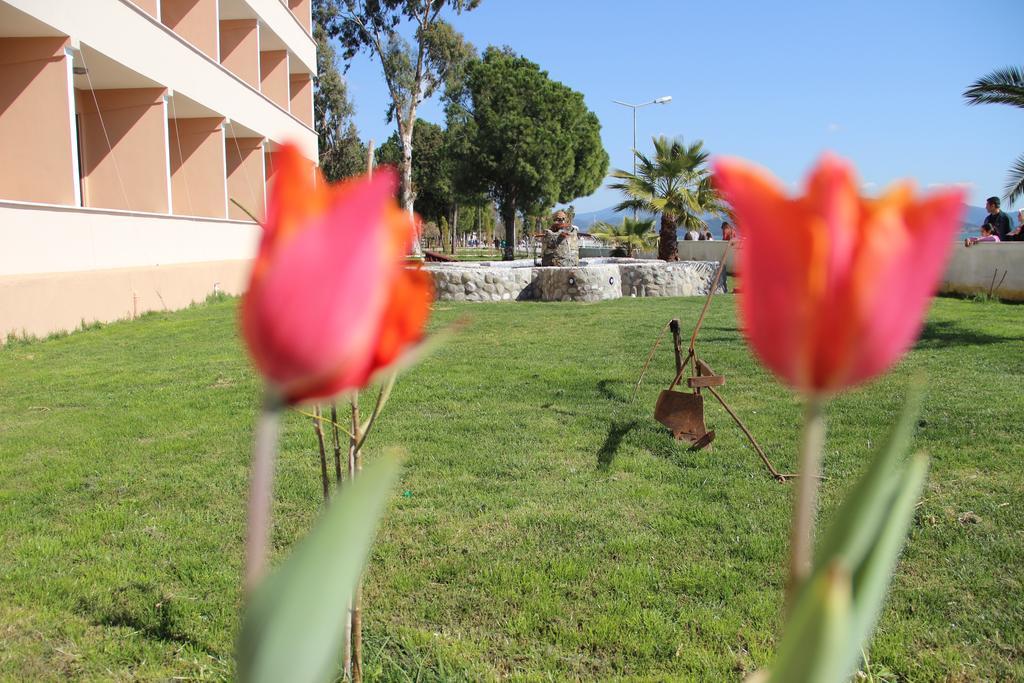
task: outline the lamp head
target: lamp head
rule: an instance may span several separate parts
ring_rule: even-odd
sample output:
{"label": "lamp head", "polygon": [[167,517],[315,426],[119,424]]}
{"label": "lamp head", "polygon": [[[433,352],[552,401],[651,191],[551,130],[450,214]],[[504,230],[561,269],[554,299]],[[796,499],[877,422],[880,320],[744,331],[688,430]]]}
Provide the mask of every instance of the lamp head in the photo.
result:
{"label": "lamp head", "polygon": [[665,97],[660,97],[655,100],[654,99],[654,103],[661,104],[666,104],[672,101],[672,97],[670,96],[663,96]]}

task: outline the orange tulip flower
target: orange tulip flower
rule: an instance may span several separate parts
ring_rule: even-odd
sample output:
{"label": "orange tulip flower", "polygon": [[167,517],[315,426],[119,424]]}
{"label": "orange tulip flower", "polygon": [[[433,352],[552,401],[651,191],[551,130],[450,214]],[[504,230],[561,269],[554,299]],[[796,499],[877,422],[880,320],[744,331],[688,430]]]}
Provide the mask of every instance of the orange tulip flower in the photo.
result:
{"label": "orange tulip flower", "polygon": [[262,240],[253,266],[250,285],[241,306],[242,331],[255,365],[288,403],[325,398],[345,390],[363,387],[377,370],[388,365],[421,339],[433,296],[430,275],[403,262],[413,235],[413,219],[393,201],[398,178],[392,169],[382,168],[371,179],[360,177],[329,186],[290,144],[277,152],[275,181],[271,192]]}
{"label": "orange tulip flower", "polygon": [[762,362],[787,384],[805,393],[827,395],[871,379],[893,366],[919,336],[925,311],[936,290],[961,223],[964,195],[960,189],[945,189],[917,199],[910,183],[901,182],[876,199],[860,197],[854,169],[841,159],[826,155],[808,177],[804,196],[789,199],[772,175],[742,160],[723,158],[715,162],[715,184],[733,208],[743,243],[738,260],[743,290],[739,300],[744,331],[750,344]]}

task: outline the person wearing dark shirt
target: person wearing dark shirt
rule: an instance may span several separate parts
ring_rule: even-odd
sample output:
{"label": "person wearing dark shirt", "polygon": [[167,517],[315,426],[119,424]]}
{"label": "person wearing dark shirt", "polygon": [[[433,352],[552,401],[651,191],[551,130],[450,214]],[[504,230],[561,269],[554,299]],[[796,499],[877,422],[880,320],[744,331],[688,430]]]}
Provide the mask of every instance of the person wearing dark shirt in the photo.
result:
{"label": "person wearing dark shirt", "polygon": [[1006,236],[1006,241],[1024,241],[1024,209],[1020,209],[1017,214],[1018,218],[1018,224],[1015,230]]}
{"label": "person wearing dark shirt", "polygon": [[987,198],[986,209],[989,214],[983,222],[983,226],[991,226],[993,232],[1001,241],[1005,240],[1011,229],[1011,222],[1009,216],[1000,210],[1000,199],[996,196]]}

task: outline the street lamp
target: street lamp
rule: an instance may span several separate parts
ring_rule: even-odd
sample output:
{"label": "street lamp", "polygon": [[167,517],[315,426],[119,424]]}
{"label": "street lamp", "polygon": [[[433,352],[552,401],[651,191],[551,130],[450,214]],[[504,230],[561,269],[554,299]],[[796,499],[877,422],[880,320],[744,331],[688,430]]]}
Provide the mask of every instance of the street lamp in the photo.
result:
{"label": "street lamp", "polygon": [[[672,96],[663,96],[650,101],[638,104],[634,104],[613,100],[614,103],[631,108],[633,115],[633,144],[632,148],[633,164],[633,175],[636,176],[636,113],[637,109],[646,106],[653,104],[666,104],[672,101]],[[637,217],[637,212],[634,208],[634,221]]]}
{"label": "street lamp", "polygon": [[636,109],[653,104],[666,104],[672,101],[672,96],[663,96],[647,102],[639,104],[631,104],[624,102],[613,100],[614,103],[631,108],[633,112],[633,174],[636,175]]}

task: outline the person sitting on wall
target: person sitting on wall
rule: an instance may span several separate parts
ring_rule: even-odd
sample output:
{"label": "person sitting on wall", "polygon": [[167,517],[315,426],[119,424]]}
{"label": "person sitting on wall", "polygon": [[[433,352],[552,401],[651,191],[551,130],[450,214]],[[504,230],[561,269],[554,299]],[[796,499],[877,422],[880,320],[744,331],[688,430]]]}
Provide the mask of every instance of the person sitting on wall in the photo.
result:
{"label": "person sitting on wall", "polygon": [[987,199],[986,208],[989,214],[984,221],[983,226],[990,226],[994,235],[998,237],[1000,241],[1005,240],[1007,236],[1011,231],[1011,222],[1009,216],[1000,210],[1000,200],[998,196],[992,196]]}
{"label": "person sitting on wall", "polygon": [[1024,241],[1024,208],[1017,211],[1018,225],[1014,231],[1008,233],[1004,239],[1004,241]]}
{"label": "person sitting on wall", "polygon": [[560,210],[555,212],[551,226],[537,236],[542,241],[542,266],[555,266],[566,267],[579,265],[579,228],[570,224],[566,212]]}
{"label": "person sitting on wall", "polygon": [[722,239],[725,241],[730,241],[738,237],[738,235],[735,229],[730,222],[723,222],[721,227],[722,231]]}
{"label": "person sitting on wall", "polygon": [[974,244],[986,242],[993,242],[997,243],[1001,241],[999,237],[994,232],[993,227],[989,224],[985,224],[980,227],[982,235],[981,237],[973,237],[966,239],[964,243],[965,247],[973,246]]}

